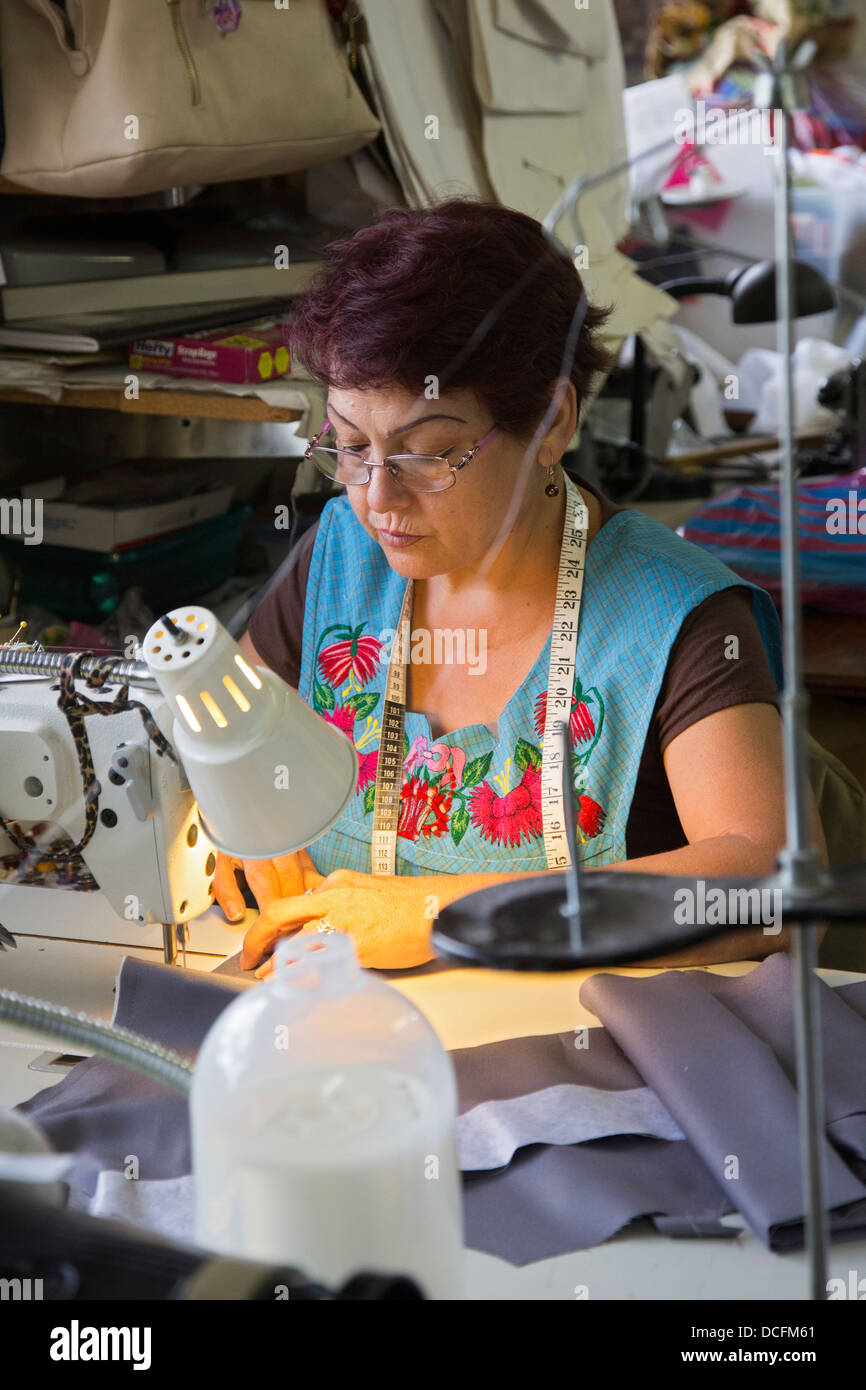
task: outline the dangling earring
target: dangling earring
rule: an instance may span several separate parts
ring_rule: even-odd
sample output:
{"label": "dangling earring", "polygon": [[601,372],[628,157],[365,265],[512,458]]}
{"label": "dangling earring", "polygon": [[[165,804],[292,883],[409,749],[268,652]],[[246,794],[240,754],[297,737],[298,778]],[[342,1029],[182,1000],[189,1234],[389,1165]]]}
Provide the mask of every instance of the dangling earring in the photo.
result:
{"label": "dangling earring", "polygon": [[547,471],[547,476],[548,480],[545,489],[545,495],[549,497],[558,497],[560,489],[555,480],[555,468],[553,464],[550,464]]}

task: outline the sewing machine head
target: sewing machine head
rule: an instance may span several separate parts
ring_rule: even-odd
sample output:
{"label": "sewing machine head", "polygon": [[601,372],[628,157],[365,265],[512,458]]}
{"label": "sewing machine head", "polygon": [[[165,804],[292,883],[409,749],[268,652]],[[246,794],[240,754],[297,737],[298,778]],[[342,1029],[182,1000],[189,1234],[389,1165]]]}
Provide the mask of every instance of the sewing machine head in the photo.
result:
{"label": "sewing machine head", "polygon": [[[4,767],[0,800],[0,873],[7,887],[31,885],[103,892],[117,917],[115,944],[141,945],[143,927],[157,922],[169,928],[188,922],[210,907],[216,851],[203,827],[183,768],[166,737],[172,719],[159,690],[137,688],[132,698],[120,699],[118,681],[102,693],[75,679],[70,666],[61,678],[0,671],[0,763]],[[61,911],[51,927],[40,921],[37,935],[69,936]],[[24,933],[33,930],[21,916],[20,901],[13,928]],[[173,958],[173,931],[164,932],[167,957]]]}
{"label": "sewing machine head", "polygon": [[[139,945],[141,928],[161,922],[166,959],[175,959],[178,934],[185,938],[185,924],[210,907],[217,847],[243,858],[271,858],[312,843],[339,818],[355,791],[358,763],[352,741],[320,717],[272,671],[251,668],[230,636],[209,610],[192,605],[161,617],[144,636],[141,661],[82,653],[60,654],[14,645],[0,646],[0,757],[4,770],[0,794],[0,859],[8,886],[30,884],[103,892],[117,916],[117,932],[106,938],[116,944]],[[7,920],[15,932],[75,936],[66,926],[35,929]]]}

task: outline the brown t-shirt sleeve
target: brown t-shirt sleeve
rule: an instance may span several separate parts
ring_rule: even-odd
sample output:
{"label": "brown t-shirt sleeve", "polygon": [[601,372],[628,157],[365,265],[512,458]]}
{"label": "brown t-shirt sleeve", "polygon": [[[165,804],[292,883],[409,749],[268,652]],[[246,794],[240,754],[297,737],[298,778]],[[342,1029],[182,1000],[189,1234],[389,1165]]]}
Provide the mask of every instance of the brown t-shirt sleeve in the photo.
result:
{"label": "brown t-shirt sleeve", "polygon": [[250,640],[264,663],[294,689],[299,686],[301,668],[305,597],[314,544],[318,526],[317,522],[304,532],[275,576],[266,594],[253,612],[248,629]]}
{"label": "brown t-shirt sleeve", "polygon": [[[626,852],[628,860],[670,851],[687,843],[664,766],[663,753],[669,743],[692,724],[721,709],[747,703],[769,703],[779,708],[778,693],[753,610],[751,589],[733,585],[708,597],[686,616],[669,653],[667,665],[646,736],[626,828]],[[602,526],[617,512],[625,510],[580,477],[579,484],[595,493],[601,504]],[[730,637],[737,637],[737,647],[730,643]]]}
{"label": "brown t-shirt sleeve", "polygon": [[671,649],[654,716],[659,746],[662,753],[673,738],[698,720],[729,706],[753,702],[769,703],[779,708],[778,693],[754,613],[750,590],[740,586],[732,586],[710,596],[688,614]]}
{"label": "brown t-shirt sleeve", "polygon": [[[687,615],[673,644],[644,745],[626,828],[626,855],[629,860],[670,851],[689,843],[681,824],[663,760],[664,749],[681,732],[704,717],[727,707],[758,702],[779,706],[778,694],[752,607],[751,591],[740,586],[731,586],[707,598]],[[724,652],[736,650],[729,641],[733,635],[738,639],[738,655],[727,657]]]}

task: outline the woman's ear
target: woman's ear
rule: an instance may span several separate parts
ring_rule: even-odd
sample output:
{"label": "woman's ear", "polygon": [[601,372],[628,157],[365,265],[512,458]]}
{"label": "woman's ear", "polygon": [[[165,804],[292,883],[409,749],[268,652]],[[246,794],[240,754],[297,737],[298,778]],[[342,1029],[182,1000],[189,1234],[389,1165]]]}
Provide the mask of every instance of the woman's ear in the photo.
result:
{"label": "woman's ear", "polygon": [[550,407],[555,413],[547,433],[541,443],[539,458],[548,459],[548,453],[552,453],[552,461],[558,461],[566,451],[577,427],[579,409],[576,391],[573,381],[566,377],[559,377],[554,384],[551,399]]}

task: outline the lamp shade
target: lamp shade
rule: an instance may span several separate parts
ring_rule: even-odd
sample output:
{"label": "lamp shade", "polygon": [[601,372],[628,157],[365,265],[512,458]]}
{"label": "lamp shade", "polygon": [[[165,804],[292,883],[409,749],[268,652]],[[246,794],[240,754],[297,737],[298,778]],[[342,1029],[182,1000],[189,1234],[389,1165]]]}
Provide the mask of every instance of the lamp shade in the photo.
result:
{"label": "lamp shade", "polygon": [[174,716],[171,739],[184,767],[206,831],[218,848],[238,858],[266,859],[304,847],[323,835],[343,813],[355,790],[358,771],[357,753],[347,736],[319,716],[273,672],[251,665],[221,623],[206,608],[191,605],[171,611],[151,626],[143,641],[143,655]]}
{"label": "lamp shade", "polygon": [[[732,318],[735,323],[750,324],[773,322],[777,319],[776,296],[776,265],[774,261],[762,261],[734,270],[726,279],[726,287],[732,301]],[[835,294],[824,276],[810,264],[795,259],[793,263],[793,309],[797,318],[828,312],[835,307]]]}

